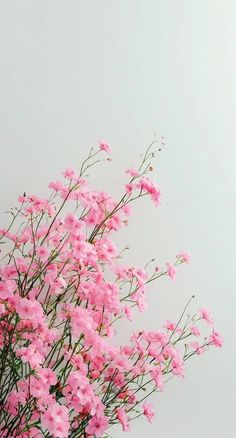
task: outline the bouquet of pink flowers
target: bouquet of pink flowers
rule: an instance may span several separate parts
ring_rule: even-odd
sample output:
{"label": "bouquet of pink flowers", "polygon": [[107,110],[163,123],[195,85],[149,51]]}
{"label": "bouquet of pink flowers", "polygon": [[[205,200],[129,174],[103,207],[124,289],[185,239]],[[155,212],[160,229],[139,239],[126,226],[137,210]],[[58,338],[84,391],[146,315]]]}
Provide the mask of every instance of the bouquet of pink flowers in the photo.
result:
{"label": "bouquet of pink flowers", "polygon": [[[163,390],[165,382],[172,376],[184,376],[184,362],[193,356],[201,354],[212,345],[218,347],[222,345],[222,337],[215,331],[212,318],[207,310],[202,309],[192,316],[185,314],[186,306],[177,323],[167,321],[161,330],[153,332],[144,330],[133,334],[124,346],[115,345],[114,336],[117,323],[122,318],[133,319],[132,308],[136,306],[141,312],[146,308],[145,292],[148,284],[164,276],[175,277],[177,265],[189,262],[190,257],[186,252],[179,253],[173,263],[167,263],[164,270],[149,264],[145,268],[121,265],[121,255],[112,240],[112,234],[128,224],[131,202],[145,196],[150,197],[155,206],[159,206],[160,190],[148,176],[152,169],[150,161],[154,155],[150,146],[144,156],[138,169],[127,169],[128,180],[122,198],[117,202],[108,193],[94,190],[89,187],[86,172],[96,162],[98,153],[111,153],[108,144],[101,143],[95,152],[92,148],[78,173],[69,167],[63,172],[64,180],[49,183],[50,196],[46,199],[24,193],[18,200],[18,206],[11,210],[11,222],[8,228],[0,230],[1,252],[0,277],[0,437],[47,438],[109,437],[108,432],[112,425],[119,423],[125,431],[129,431],[132,420],[143,415],[151,422],[154,415],[153,406],[145,400],[154,392]],[[210,331],[208,335],[201,335],[200,327],[203,320],[208,324]]]}

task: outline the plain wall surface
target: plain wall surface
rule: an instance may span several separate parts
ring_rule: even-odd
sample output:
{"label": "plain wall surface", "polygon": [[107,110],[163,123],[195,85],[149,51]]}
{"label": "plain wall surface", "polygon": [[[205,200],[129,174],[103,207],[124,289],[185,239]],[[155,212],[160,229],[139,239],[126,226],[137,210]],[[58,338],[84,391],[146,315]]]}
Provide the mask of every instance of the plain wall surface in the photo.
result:
{"label": "plain wall surface", "polygon": [[[161,205],[157,210],[144,200],[136,205],[130,227],[120,233],[120,245],[129,244],[131,249],[125,258],[128,264],[143,265],[154,256],[160,264],[173,260],[181,249],[192,253],[192,265],[180,267],[175,281],[164,278],[148,291],[150,307],[144,314],[137,314],[136,324],[130,326],[129,331],[143,327],[152,329],[160,327],[168,318],[176,320],[190,296],[195,292],[196,298],[191,307],[192,312],[204,306],[212,311],[218,329],[225,338],[224,348],[219,351],[215,349],[187,364],[185,379],[172,380],[161,395],[154,397],[157,415],[152,427],[145,419],[134,422],[130,438],[153,437],[164,438],[235,438],[235,364],[235,242],[236,198],[235,168],[236,164],[236,80],[235,44],[236,40],[236,2],[228,0],[111,0],[87,1],[36,0],[6,1],[0,0],[0,197],[1,222],[6,224],[6,216],[3,212],[14,206],[17,195],[25,192],[46,195],[48,181],[58,179],[66,166],[78,167],[92,145],[96,145],[100,139],[105,139],[113,148],[112,162],[103,164],[91,171],[92,181],[101,189],[109,190],[118,197],[126,180],[124,170],[131,165],[135,166],[156,131],[165,137],[165,146],[154,164],[156,169],[155,178],[163,193]],[[115,438],[124,436],[119,428],[110,433]],[[125,338],[124,328],[121,326],[121,337]]]}

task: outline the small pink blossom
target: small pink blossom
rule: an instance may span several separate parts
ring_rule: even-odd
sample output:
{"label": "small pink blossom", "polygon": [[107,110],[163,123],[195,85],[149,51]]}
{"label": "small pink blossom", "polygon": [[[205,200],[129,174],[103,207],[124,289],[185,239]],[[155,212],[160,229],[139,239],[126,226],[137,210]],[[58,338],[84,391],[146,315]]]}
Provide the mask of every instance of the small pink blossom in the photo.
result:
{"label": "small pink blossom", "polygon": [[138,183],[137,184],[137,188],[139,188],[143,191],[150,195],[151,198],[154,203],[155,206],[158,207],[160,203],[161,192],[160,191],[155,182],[150,179],[146,177],[141,177]]}
{"label": "small pink blossom", "polygon": [[168,329],[166,330],[174,331],[176,327],[176,324],[172,322],[169,320],[167,320],[164,326],[164,328]]}
{"label": "small pink blossom", "polygon": [[64,406],[63,406],[58,403],[53,403],[55,404],[50,405],[47,409],[42,416],[42,423],[45,428],[51,433],[54,438],[67,438],[68,436],[69,426],[69,422],[68,409]]}
{"label": "small pink blossom", "polygon": [[169,263],[166,263],[167,271],[167,273],[172,280],[175,278],[176,274],[177,271],[175,266]]}
{"label": "small pink blossom", "polygon": [[184,260],[182,261],[188,264],[189,263],[191,259],[191,255],[189,253],[185,252],[182,252],[178,254],[177,257],[178,258]]}
{"label": "small pink blossom", "polygon": [[27,347],[22,347],[17,350],[16,352],[16,356],[21,358],[22,361],[26,363],[29,363],[32,369],[37,369],[43,363],[44,359],[43,355],[40,353],[34,345],[31,345]]}
{"label": "small pink blossom", "polygon": [[195,354],[199,355],[203,354],[205,350],[204,349],[198,342],[192,342],[188,345],[197,353]]}
{"label": "small pink blossom", "polygon": [[88,425],[86,428],[86,432],[97,438],[102,437],[105,431],[108,429],[109,425],[107,417],[103,415],[94,415],[89,421]]}
{"label": "small pink blossom", "polygon": [[126,193],[126,194],[130,195],[132,192],[134,188],[134,185],[130,183],[125,185]]}
{"label": "small pink blossom", "polygon": [[199,310],[200,317],[206,321],[209,325],[213,325],[214,321],[211,314],[207,309],[203,308]]}
{"label": "small pink blossom", "polygon": [[139,176],[139,172],[137,170],[133,168],[130,168],[126,170],[126,173],[132,177],[133,179],[133,177],[137,177]]}
{"label": "small pink blossom", "polygon": [[163,376],[162,371],[159,367],[155,366],[150,372],[150,374],[152,378],[155,382],[156,387],[161,391],[163,391],[164,387]]}
{"label": "small pink blossom", "polygon": [[195,336],[200,336],[200,330],[197,328],[199,327],[193,326],[190,327],[191,333]]}
{"label": "small pink blossom", "polygon": [[129,321],[133,321],[132,309],[131,311],[130,307],[126,306],[125,306],[125,314],[127,318]]}
{"label": "small pink blossom", "polygon": [[56,373],[50,368],[42,368],[38,370],[38,375],[42,381],[42,382],[48,386],[55,385],[57,381]]}
{"label": "small pink blossom", "polygon": [[172,360],[171,364],[172,366],[172,373],[175,375],[183,377],[184,375],[184,363],[182,358],[178,356],[175,356]]}
{"label": "small pink blossom", "polygon": [[222,347],[222,346],[224,342],[222,335],[220,334],[214,330],[213,330],[212,334],[210,336],[210,343],[216,347]]}
{"label": "small pink blossom", "polygon": [[25,194],[23,195],[19,195],[18,198],[18,202],[23,203],[27,202],[27,198]]}
{"label": "small pink blossom", "polygon": [[60,181],[56,181],[54,182],[50,182],[48,186],[51,189],[57,192],[61,190],[63,187],[62,183]]}
{"label": "small pink blossom", "polygon": [[39,246],[41,247],[37,248],[36,252],[39,258],[44,262],[46,261],[49,255],[49,251],[47,247],[43,246]]}
{"label": "small pink blossom", "polygon": [[111,153],[111,149],[109,145],[103,141],[102,140],[99,144],[100,150],[104,151],[108,153]]}
{"label": "small pink blossom", "polygon": [[9,298],[12,297],[14,290],[15,292],[16,286],[16,282],[13,280],[8,280],[4,281],[0,281],[0,299],[2,299],[4,300]]}
{"label": "small pink blossom", "polygon": [[147,418],[150,423],[152,423],[153,419],[155,415],[155,412],[153,411],[153,407],[151,403],[146,402],[142,405],[143,407],[143,413]]}
{"label": "small pink blossom", "polygon": [[19,302],[16,307],[16,310],[20,317],[20,318],[33,320],[33,319],[37,320],[37,318],[41,319],[43,315],[43,311],[41,306],[39,302],[35,300],[30,300],[26,298],[22,298]]}
{"label": "small pink blossom", "polygon": [[125,432],[130,431],[131,427],[130,426],[129,419],[124,409],[122,408],[117,408],[116,411],[116,417],[121,424],[122,426],[122,430]]}
{"label": "small pink blossom", "polygon": [[73,168],[68,167],[68,169],[67,167],[63,173],[63,176],[67,179],[71,180],[75,178],[76,177],[76,173]]}

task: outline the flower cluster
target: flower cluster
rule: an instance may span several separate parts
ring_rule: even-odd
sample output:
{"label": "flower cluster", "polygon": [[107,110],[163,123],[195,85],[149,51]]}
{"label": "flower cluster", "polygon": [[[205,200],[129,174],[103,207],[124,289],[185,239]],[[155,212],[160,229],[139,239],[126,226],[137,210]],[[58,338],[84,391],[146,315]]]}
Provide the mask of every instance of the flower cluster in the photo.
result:
{"label": "flower cluster", "polygon": [[[24,194],[18,198],[19,204],[11,213],[12,219],[9,228],[0,230],[0,240],[6,249],[1,251],[0,282],[0,438],[33,438],[102,437],[113,424],[119,423],[124,431],[129,431],[133,419],[143,415],[151,422],[154,416],[153,406],[145,399],[154,392],[163,391],[166,381],[172,376],[183,376],[186,360],[205,351],[212,345],[220,348],[223,338],[215,331],[212,317],[206,309],[202,309],[193,316],[182,314],[177,323],[167,320],[161,330],[153,332],[146,331],[134,332],[126,345],[115,345],[116,322],[123,318],[133,321],[133,307],[142,311],[147,307],[146,292],[148,284],[166,275],[173,279],[180,264],[189,262],[191,256],[184,252],[178,254],[174,263],[167,263],[164,269],[149,266],[145,269],[121,264],[121,254],[112,240],[113,233],[128,225],[128,218],[131,212],[130,204],[135,200],[144,196],[149,197],[156,207],[160,202],[160,190],[147,174],[152,170],[149,161],[153,154],[149,147],[138,170],[132,168],[127,171],[129,181],[125,184],[123,196],[118,202],[107,193],[91,189],[86,174],[98,153],[110,153],[110,148],[105,142],[101,142],[97,151],[92,150],[78,172],[68,167],[63,174],[64,180],[49,183],[50,195],[46,198]],[[206,336],[201,336],[201,327],[206,322],[211,332]]]}

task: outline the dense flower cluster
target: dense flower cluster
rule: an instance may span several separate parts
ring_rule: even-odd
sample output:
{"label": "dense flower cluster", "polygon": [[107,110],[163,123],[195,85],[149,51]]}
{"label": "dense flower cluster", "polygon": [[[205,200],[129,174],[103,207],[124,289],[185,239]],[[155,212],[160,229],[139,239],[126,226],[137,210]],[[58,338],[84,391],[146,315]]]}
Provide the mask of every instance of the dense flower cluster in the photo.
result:
{"label": "dense flower cluster", "polygon": [[[132,308],[136,305],[141,312],[146,308],[146,289],[148,284],[165,275],[174,279],[178,264],[190,262],[190,255],[184,252],[177,255],[175,262],[166,264],[166,269],[133,267],[124,266],[120,262],[121,256],[112,239],[112,234],[128,224],[131,203],[138,198],[148,195],[156,207],[160,203],[160,190],[147,175],[151,169],[149,161],[153,153],[148,149],[138,170],[130,168],[127,172],[129,180],[125,186],[122,198],[117,202],[108,193],[94,190],[89,187],[86,172],[99,152],[110,153],[110,147],[103,141],[97,151],[91,150],[88,158],[84,161],[78,174],[69,167],[63,172],[64,182],[56,181],[49,184],[52,193],[47,199],[25,194],[19,197],[19,206],[12,211],[12,219],[9,229],[0,229],[0,239],[7,249],[1,251],[0,284],[0,438],[30,438],[103,437],[113,424],[119,423],[124,431],[129,431],[134,418],[143,415],[151,422],[154,416],[153,406],[145,399],[155,391],[163,391],[166,380],[171,376],[184,376],[184,362],[195,354],[201,354],[212,345],[221,347],[223,338],[215,331],[212,317],[206,309],[186,318],[184,312],[177,323],[167,320],[161,330],[153,332],[143,331],[133,334],[127,345],[117,346],[114,339],[116,322],[122,318],[133,320]],[[209,325],[210,333],[201,339],[200,326],[204,321]]]}

